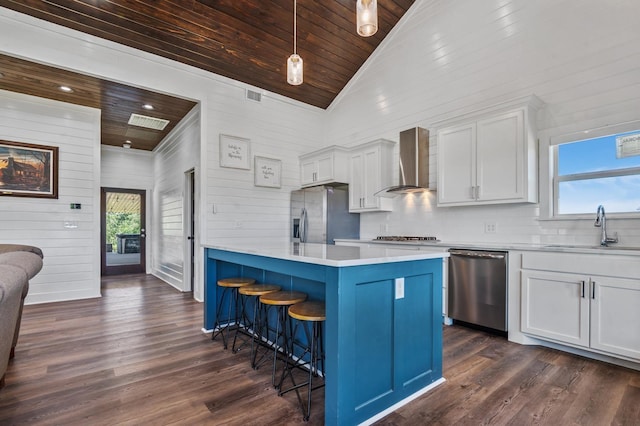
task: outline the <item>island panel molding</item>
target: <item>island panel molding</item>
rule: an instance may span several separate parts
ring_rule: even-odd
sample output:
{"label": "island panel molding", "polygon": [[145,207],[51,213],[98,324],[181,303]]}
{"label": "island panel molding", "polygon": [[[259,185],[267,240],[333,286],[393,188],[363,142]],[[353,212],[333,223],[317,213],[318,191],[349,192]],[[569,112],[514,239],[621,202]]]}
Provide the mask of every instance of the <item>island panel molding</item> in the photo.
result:
{"label": "island panel molding", "polygon": [[254,185],[260,187],[281,188],[282,163],[281,160],[259,156],[254,156]]}
{"label": "island panel molding", "polygon": [[250,140],[248,139],[230,135],[220,134],[220,166],[223,167],[250,170]]}
{"label": "island panel molding", "polygon": [[46,198],[58,199],[58,147],[0,140],[0,196],[12,196]]}

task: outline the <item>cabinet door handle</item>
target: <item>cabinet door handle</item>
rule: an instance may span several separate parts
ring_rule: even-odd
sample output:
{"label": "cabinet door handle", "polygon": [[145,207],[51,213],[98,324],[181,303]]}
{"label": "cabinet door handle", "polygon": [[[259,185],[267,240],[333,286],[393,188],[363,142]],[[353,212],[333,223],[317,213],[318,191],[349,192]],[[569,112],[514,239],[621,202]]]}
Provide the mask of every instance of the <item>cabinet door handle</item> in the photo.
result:
{"label": "cabinet door handle", "polygon": [[582,284],[581,291],[581,297],[584,298],[585,298],[585,281],[583,281],[585,280],[581,281],[581,286]]}
{"label": "cabinet door handle", "polygon": [[595,299],[595,289],[596,283],[595,281],[591,281],[591,298],[594,299]]}
{"label": "cabinet door handle", "polygon": [[475,186],[471,186],[470,189],[470,197],[473,199],[475,199]]}

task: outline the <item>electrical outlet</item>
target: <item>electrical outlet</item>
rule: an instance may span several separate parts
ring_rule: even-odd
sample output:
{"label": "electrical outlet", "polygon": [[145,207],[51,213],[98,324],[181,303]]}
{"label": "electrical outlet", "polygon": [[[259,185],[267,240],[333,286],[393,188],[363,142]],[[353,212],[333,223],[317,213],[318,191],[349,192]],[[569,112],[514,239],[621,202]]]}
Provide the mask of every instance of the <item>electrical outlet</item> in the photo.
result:
{"label": "electrical outlet", "polygon": [[484,229],[485,233],[496,233],[497,225],[495,222],[486,222],[484,225]]}
{"label": "electrical outlet", "polygon": [[395,281],[395,299],[400,299],[404,298],[404,287],[405,281],[404,277],[400,277],[402,278],[396,278]]}

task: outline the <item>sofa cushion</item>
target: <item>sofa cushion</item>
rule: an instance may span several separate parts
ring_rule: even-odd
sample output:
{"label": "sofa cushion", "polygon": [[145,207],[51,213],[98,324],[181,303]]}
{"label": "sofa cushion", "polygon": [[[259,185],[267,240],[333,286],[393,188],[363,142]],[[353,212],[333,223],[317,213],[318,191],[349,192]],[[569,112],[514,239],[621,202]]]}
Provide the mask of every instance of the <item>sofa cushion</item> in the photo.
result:
{"label": "sofa cushion", "polygon": [[18,320],[21,301],[21,295],[23,288],[27,281],[27,274],[23,269],[10,265],[0,265],[0,379],[4,376],[7,368],[12,346],[15,329]]}
{"label": "sofa cushion", "polygon": [[0,265],[12,265],[23,269],[27,274],[29,280],[35,276],[42,268],[43,264],[42,258],[33,252],[23,251],[19,251],[15,252],[9,252],[0,254]]}
{"label": "sofa cushion", "polygon": [[14,244],[0,244],[0,254],[4,253],[15,252],[30,252],[35,254],[43,258],[43,254],[41,249],[37,247],[28,245]]}

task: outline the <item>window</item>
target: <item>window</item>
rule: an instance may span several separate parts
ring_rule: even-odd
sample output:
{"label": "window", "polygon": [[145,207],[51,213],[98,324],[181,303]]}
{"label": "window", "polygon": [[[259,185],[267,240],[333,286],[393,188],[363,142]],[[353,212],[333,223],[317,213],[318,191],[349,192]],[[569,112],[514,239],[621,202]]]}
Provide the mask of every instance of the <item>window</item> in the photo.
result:
{"label": "window", "polygon": [[640,130],[559,144],[555,146],[556,169],[554,176],[555,215],[586,214],[595,214],[598,205],[602,204],[608,213],[640,213]]}

